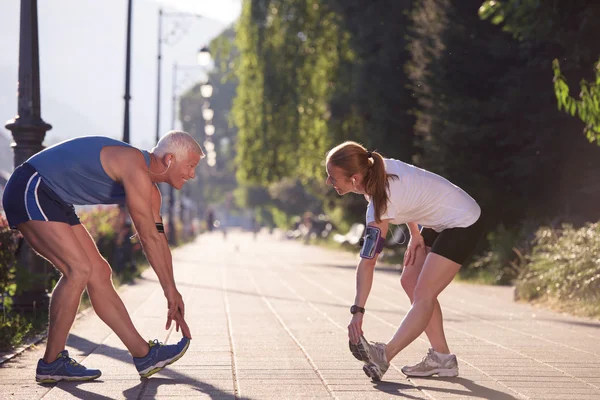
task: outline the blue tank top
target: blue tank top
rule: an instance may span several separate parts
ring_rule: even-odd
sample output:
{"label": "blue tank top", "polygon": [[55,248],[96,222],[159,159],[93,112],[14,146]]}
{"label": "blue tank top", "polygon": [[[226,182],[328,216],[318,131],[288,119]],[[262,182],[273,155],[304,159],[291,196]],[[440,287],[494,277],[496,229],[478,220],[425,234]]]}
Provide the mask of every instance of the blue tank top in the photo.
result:
{"label": "blue tank top", "polygon": [[[100,159],[100,152],[104,146],[117,146],[134,147],[124,142],[106,137],[90,136],[76,138],[59,143],[44,150],[34,155],[26,161],[35,168],[46,184],[65,202],[74,205],[121,204],[125,203],[125,191],[123,186],[109,177],[103,169]],[[145,158],[147,166],[150,167],[150,154],[146,151],[140,150]]]}

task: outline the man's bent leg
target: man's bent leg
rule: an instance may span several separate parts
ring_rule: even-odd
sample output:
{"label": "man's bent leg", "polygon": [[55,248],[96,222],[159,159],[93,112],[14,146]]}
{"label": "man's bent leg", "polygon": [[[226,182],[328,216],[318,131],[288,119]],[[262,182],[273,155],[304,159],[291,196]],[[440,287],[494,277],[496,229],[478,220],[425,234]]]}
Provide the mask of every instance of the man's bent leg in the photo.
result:
{"label": "man's bent leg", "polygon": [[72,227],[74,233],[87,256],[91,260],[92,271],[87,287],[88,293],[93,307],[96,313],[115,333],[121,340],[127,348],[133,357],[142,357],[149,353],[149,346],[148,342],[144,340],[136,329],[131,320],[127,310],[117,293],[113,285],[111,278],[111,269],[106,260],[102,257],[88,231],[83,225],[77,225]]}
{"label": "man's bent leg", "polygon": [[91,270],[88,258],[74,234],[71,226],[65,223],[44,221],[29,221],[21,224],[17,227],[29,244],[34,250],[53,264],[62,274],[61,278],[52,293],[50,304],[49,327],[47,345],[43,360],[47,363],[54,361],[61,351],[65,349],[67,337],[77,312],[81,296],[91,274]]}

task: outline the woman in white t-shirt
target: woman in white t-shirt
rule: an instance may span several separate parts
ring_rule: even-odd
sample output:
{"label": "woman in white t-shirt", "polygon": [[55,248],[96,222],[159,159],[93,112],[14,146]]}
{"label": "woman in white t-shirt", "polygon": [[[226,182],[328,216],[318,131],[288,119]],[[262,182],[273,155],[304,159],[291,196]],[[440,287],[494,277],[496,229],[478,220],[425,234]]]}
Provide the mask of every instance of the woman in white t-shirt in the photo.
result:
{"label": "woman in white t-shirt", "polygon": [[[361,259],[357,268],[356,298],[350,312],[354,314],[348,327],[350,349],[355,357],[365,363],[363,370],[372,379],[378,381],[388,369],[390,360],[419,336],[422,332],[426,333],[431,345],[429,352],[420,363],[401,369],[408,376],[458,376],[457,358],[450,351],[444,334],[442,314],[437,297],[453,279],[466,259],[474,249],[483,233],[480,207],[467,193],[441,176],[394,159],[386,159],[376,152],[370,152],[356,142],[346,142],[330,150],[326,159],[327,183],[332,185],[340,196],[350,192],[364,195],[368,201],[364,242],[360,253]],[[388,343],[369,342],[363,337],[362,324],[366,303],[372,285],[374,269],[378,254],[382,248],[390,224],[407,224],[411,235],[404,259],[401,284],[411,301],[412,305],[394,336]]]}

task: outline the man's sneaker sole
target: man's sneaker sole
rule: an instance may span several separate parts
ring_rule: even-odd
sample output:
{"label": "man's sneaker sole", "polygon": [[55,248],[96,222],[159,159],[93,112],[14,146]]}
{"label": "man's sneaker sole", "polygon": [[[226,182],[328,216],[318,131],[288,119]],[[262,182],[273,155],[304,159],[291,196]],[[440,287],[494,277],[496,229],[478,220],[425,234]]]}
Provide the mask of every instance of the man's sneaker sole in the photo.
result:
{"label": "man's sneaker sole", "polygon": [[149,371],[145,372],[140,372],[140,378],[147,378],[162,370],[167,366],[174,363],[182,357],[186,352],[191,342],[188,340],[185,347],[183,348],[181,352],[174,356],[173,358],[162,361],[153,366]]}
{"label": "man's sneaker sole", "polygon": [[363,370],[368,377],[377,382],[382,380],[381,379],[382,375],[380,370],[378,366],[373,363],[370,363],[363,365]]}
{"label": "man's sneaker sole", "polygon": [[368,363],[372,362],[368,349],[364,347],[362,340],[361,341],[360,339],[358,344],[354,344],[351,342],[349,342],[349,348],[353,356],[358,360],[363,362]]}
{"label": "man's sneaker sole", "polygon": [[401,370],[403,374],[409,377],[429,377],[434,375],[438,375],[440,377],[457,377],[459,374],[458,369],[447,369],[441,368],[439,369],[433,369],[429,371],[425,372],[407,372],[403,369]]}
{"label": "man's sneaker sole", "polygon": [[87,381],[96,379],[101,376],[101,372],[99,374],[91,376],[76,377],[66,376],[41,375],[36,375],[36,381],[39,383],[57,383],[60,381]]}

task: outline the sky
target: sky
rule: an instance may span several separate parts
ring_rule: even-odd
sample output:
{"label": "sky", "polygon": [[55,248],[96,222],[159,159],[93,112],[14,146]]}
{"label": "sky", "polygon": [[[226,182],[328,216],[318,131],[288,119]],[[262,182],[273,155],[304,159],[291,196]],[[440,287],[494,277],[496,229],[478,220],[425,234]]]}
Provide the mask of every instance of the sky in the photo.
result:
{"label": "sky", "polygon": [[[43,120],[52,125],[53,129],[47,132],[44,144],[49,145],[68,138],[85,135],[102,135],[121,139],[123,129],[127,0],[44,0],[38,2],[41,95]],[[158,10],[161,6],[165,12],[182,12],[198,14],[203,18],[163,18],[164,32],[176,32],[163,47],[161,97],[161,117],[160,132],[164,133],[171,128],[172,67],[175,62],[184,66],[195,65],[197,51],[237,20],[240,14],[242,0],[133,0],[130,127],[131,143],[144,149],[154,146],[156,127],[157,51],[158,43]],[[17,111],[17,86],[20,1],[14,0],[0,0],[0,91],[0,131],[4,129],[5,122],[15,116]],[[190,87],[201,74],[202,70],[195,68],[188,75],[178,74],[178,94]]]}

